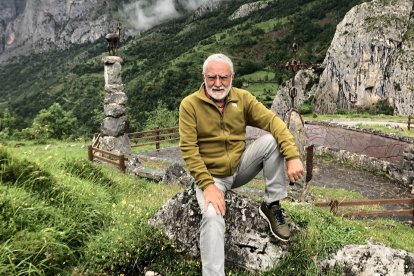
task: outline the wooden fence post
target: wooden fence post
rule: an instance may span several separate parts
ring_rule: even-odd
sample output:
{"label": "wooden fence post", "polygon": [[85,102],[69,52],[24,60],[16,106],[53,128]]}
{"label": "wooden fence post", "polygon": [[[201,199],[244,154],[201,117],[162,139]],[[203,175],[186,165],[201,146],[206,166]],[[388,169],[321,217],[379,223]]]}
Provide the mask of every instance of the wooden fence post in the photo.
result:
{"label": "wooden fence post", "polygon": [[409,132],[411,128],[411,122],[412,116],[411,113],[408,117],[408,123],[407,128]]}
{"label": "wooden fence post", "polygon": [[119,167],[122,172],[125,172],[126,168],[125,161],[125,157],[123,154],[119,156]]}
{"label": "wooden fence post", "polygon": [[156,133],[156,142],[157,140],[156,145],[156,149],[159,150],[160,148],[160,142],[159,144],[160,139],[159,134],[160,136],[160,130],[157,130]]}
{"label": "wooden fence post", "polygon": [[93,149],[92,145],[88,145],[88,159],[89,161],[93,161]]}

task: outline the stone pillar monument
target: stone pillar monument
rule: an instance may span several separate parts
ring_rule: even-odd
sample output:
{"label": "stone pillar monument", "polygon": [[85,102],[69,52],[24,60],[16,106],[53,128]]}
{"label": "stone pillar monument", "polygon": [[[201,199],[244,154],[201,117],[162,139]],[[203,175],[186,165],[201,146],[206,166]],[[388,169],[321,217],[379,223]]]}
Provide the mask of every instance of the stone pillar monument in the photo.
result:
{"label": "stone pillar monument", "polygon": [[129,138],[126,132],[128,128],[128,122],[126,112],[127,97],[124,92],[124,86],[121,77],[122,59],[117,56],[107,56],[102,59],[104,66],[105,89],[104,110],[105,117],[101,125],[101,148],[108,151],[115,152],[126,155],[130,155],[131,151],[131,147]]}

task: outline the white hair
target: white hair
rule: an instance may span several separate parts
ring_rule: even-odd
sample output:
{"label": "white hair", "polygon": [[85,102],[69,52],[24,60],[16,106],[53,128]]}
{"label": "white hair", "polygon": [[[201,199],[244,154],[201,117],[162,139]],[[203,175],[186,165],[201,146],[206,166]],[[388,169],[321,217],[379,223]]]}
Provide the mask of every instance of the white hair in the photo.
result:
{"label": "white hair", "polygon": [[219,61],[227,63],[230,66],[231,74],[234,74],[233,63],[230,58],[223,54],[219,53],[215,54],[213,54],[208,57],[207,58],[204,62],[203,66],[203,70],[202,73],[204,74],[206,70],[207,66],[210,61]]}

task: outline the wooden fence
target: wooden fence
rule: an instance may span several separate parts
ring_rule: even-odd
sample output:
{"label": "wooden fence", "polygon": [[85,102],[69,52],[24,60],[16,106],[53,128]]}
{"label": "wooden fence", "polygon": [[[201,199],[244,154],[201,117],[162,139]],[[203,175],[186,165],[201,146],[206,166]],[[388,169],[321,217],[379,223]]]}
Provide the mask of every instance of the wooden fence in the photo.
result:
{"label": "wooden fence", "polygon": [[94,161],[92,160],[97,159],[111,164],[116,166],[117,168],[123,172],[125,172],[126,168],[126,164],[125,163],[129,160],[124,156],[126,155],[111,152],[105,150],[99,149],[100,139],[100,135],[95,135],[92,144],[88,145],[88,157],[89,161]]}
{"label": "wooden fence", "polygon": [[169,128],[164,128],[146,131],[129,133],[128,135],[131,143],[131,147],[136,147],[155,144],[156,149],[160,149],[160,143],[179,140],[178,127],[173,127]]}
{"label": "wooden fence", "polygon": [[[350,218],[359,217],[369,217],[400,216],[409,215],[410,219],[414,219],[414,198],[400,198],[396,199],[374,199],[352,200],[342,200],[344,201],[334,200],[322,202],[316,202],[314,206],[323,207],[329,207],[331,211],[335,214]],[[404,204],[411,205],[411,208],[398,209],[392,210],[379,210],[365,211],[361,210],[340,212],[338,207],[353,206],[380,205],[397,205]]]}

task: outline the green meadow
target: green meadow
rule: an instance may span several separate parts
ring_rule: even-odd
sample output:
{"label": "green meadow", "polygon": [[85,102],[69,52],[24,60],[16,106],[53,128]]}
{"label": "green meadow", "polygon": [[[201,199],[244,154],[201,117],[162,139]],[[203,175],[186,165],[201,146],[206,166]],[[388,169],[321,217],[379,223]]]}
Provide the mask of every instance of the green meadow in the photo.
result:
{"label": "green meadow", "polygon": [[[87,161],[87,141],[70,142],[50,141],[44,144],[20,141],[4,143],[0,148],[0,275],[140,275],[149,270],[157,271],[163,275],[200,275],[200,260],[176,251],[174,245],[158,230],[149,225],[148,221],[167,200],[186,187],[178,185],[166,185],[127,175],[108,165]],[[374,240],[394,248],[400,248],[414,253],[414,243],[411,227],[392,220],[350,220],[332,215],[329,211],[302,203],[285,202],[285,206],[291,222],[300,227],[300,233],[290,241],[290,254],[264,275],[316,275],[321,274],[316,264],[317,260],[326,257],[346,244],[361,244]],[[311,191],[320,199],[329,199],[333,194],[337,198],[360,198],[359,193],[315,188]],[[237,268],[228,268],[227,275],[249,275],[249,273]],[[328,275],[340,275],[341,269],[324,273]]]}

